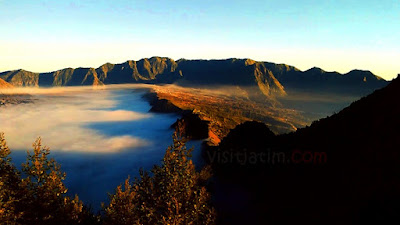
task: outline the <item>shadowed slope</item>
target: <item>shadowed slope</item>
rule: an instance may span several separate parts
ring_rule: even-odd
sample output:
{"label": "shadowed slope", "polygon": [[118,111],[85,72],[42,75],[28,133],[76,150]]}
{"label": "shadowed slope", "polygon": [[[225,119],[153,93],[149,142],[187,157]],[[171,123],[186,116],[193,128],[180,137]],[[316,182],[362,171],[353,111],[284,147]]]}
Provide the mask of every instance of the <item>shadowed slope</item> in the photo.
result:
{"label": "shadowed slope", "polygon": [[[236,128],[221,143],[219,151],[227,152],[233,149],[247,153],[247,156],[264,151],[265,155],[277,153],[283,154],[283,160],[278,163],[272,164],[267,156],[264,162],[257,160],[253,163],[242,163],[221,164],[213,162],[218,179],[215,195],[222,223],[241,224],[249,218],[254,218],[254,224],[291,224],[295,223],[322,224],[360,224],[365,223],[386,224],[390,221],[400,221],[398,203],[400,199],[400,131],[400,106],[397,98],[400,94],[400,76],[385,87],[355,102],[340,112],[327,118],[315,122],[309,127],[298,130],[294,133],[273,137],[267,134],[260,137],[260,125],[249,123]],[[237,139],[256,136],[259,140],[242,141],[238,144]],[[327,161],[320,160],[322,155],[327,155]],[[241,209],[242,213],[238,214],[235,210]],[[235,208],[231,205],[242,205]],[[232,197],[229,193],[236,193]],[[236,148],[231,146],[241,146]]]}
{"label": "shadowed slope", "polygon": [[250,59],[239,59],[217,60],[185,60],[183,59],[178,61],[179,69],[183,71],[183,79],[178,81],[179,84],[192,86],[197,85],[236,85],[244,89],[250,89],[256,87],[266,96],[273,96],[274,94],[283,95],[285,94],[284,88],[274,76],[273,73],[266,68],[263,63],[256,62]]}

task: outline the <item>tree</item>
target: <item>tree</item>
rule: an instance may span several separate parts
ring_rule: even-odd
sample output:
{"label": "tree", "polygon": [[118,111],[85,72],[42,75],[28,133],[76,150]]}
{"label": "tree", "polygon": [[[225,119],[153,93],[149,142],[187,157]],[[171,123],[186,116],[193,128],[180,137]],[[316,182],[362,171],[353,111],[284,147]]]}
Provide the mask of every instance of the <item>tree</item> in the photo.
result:
{"label": "tree", "polygon": [[[110,203],[107,207],[103,206],[104,210],[104,224],[111,224],[203,224],[215,224],[215,211],[210,204],[210,196],[205,187],[207,182],[211,175],[209,166],[197,173],[191,159],[191,149],[186,149],[186,139],[183,135],[183,125],[179,122],[177,130],[173,135],[173,144],[167,149],[160,166],[154,166],[150,173],[140,169],[140,176],[131,183],[128,177],[123,186],[118,186],[114,194],[110,195]],[[33,152],[28,151],[26,163],[22,164],[21,172],[12,164],[10,156],[11,152],[7,145],[3,134],[0,134],[0,224],[39,224],[43,225],[58,224],[98,224],[102,222],[100,216],[95,216],[88,210],[84,206],[76,195],[74,199],[66,196],[67,190],[63,182],[67,175],[61,171],[60,165],[53,159],[49,159],[50,149],[42,146],[40,137],[33,143]]]}
{"label": "tree", "polygon": [[0,224],[17,224],[17,221],[22,217],[22,213],[19,209],[20,201],[23,194],[20,184],[20,175],[16,168],[11,162],[10,154],[11,152],[6,143],[3,133],[0,133]]}
{"label": "tree", "polygon": [[192,149],[187,149],[186,144],[187,140],[183,137],[183,127],[181,123],[173,135],[173,144],[166,151],[161,166],[155,166],[151,171],[152,176],[147,172],[140,170],[140,177],[131,183],[128,178],[125,182],[124,187],[118,186],[114,194],[110,195],[110,204],[104,208],[105,214],[105,223],[110,224],[215,224],[215,211],[210,204],[210,196],[205,187],[207,181],[211,175],[209,166],[205,168],[200,172],[196,172],[192,159],[190,161]]}
{"label": "tree", "polygon": [[61,170],[60,165],[53,159],[47,158],[50,153],[49,148],[42,147],[41,140],[39,137],[33,144],[33,153],[28,152],[26,163],[22,164],[22,173],[15,168],[9,156],[11,152],[6,143],[3,134],[0,134],[0,224],[84,224],[93,223],[97,220],[89,211],[84,208],[82,201],[76,196],[72,199],[66,196],[67,190],[63,182],[66,176]]}
{"label": "tree", "polygon": [[62,180],[65,180],[66,174],[61,171],[60,166],[54,159],[47,159],[50,152],[49,148],[42,146],[40,137],[38,138],[33,145],[33,151],[32,155],[28,150],[27,161],[22,166],[22,170],[26,176],[26,178],[22,179],[22,184],[27,193],[26,193],[24,201],[26,205],[24,212],[24,223],[38,223],[40,220],[40,224],[76,224],[81,223],[82,218],[85,213],[83,209],[83,204],[76,195],[73,199],[66,196],[67,190]]}

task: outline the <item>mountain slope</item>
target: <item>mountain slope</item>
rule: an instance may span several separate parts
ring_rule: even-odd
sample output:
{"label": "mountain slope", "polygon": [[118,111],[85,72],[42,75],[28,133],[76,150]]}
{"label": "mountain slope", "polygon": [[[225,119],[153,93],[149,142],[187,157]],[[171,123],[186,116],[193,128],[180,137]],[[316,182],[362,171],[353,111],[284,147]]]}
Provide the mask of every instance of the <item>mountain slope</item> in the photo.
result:
{"label": "mountain slope", "polygon": [[50,73],[45,73],[39,74],[39,86],[69,86],[90,85],[94,85],[94,86],[103,84],[98,78],[96,71],[92,68],[79,68],[75,69],[71,68],[61,70]]}
{"label": "mountain slope", "polygon": [[274,76],[272,72],[265,67],[263,63],[257,62],[250,59],[238,59],[216,60],[186,60],[182,59],[178,61],[178,69],[182,71],[182,79],[178,80],[178,84],[185,86],[214,86],[233,85],[238,86],[248,92],[257,94],[256,90],[260,91],[260,94],[271,97],[275,95],[286,95],[284,88]]}
{"label": "mountain slope", "polygon": [[[310,169],[298,178],[306,182],[297,187],[310,195],[319,196],[308,203],[308,210],[319,210],[314,207],[318,205],[320,213],[329,210],[341,216],[339,218],[327,217],[331,221],[352,220],[362,223],[372,222],[376,224],[386,224],[391,220],[400,221],[397,213],[400,209],[397,203],[400,199],[400,153],[399,149],[400,143],[400,107],[397,96],[400,96],[400,77],[398,77],[387,86],[355,102],[338,113],[329,117],[313,123],[310,127],[301,129],[292,134],[280,136],[280,145],[290,149],[297,149],[304,152],[308,151],[315,155],[316,152],[324,152],[329,156],[325,169]],[[324,203],[317,199],[323,197]]]}
{"label": "mountain slope", "polygon": [[8,83],[2,79],[0,77],[0,89],[3,88],[11,88],[14,86]]}
{"label": "mountain slope", "polygon": [[385,87],[353,103],[338,113],[327,118],[315,122],[308,128],[299,129],[296,133],[287,136],[292,138],[301,145],[308,145],[309,149],[318,144],[324,144],[324,149],[328,149],[335,153],[344,149],[353,149],[350,151],[364,154],[368,153],[367,149],[376,150],[380,149],[378,154],[384,154],[384,150],[397,154],[397,149],[390,148],[394,146],[387,143],[400,143],[398,138],[400,135],[398,128],[400,125],[400,106],[398,102],[397,96],[400,96],[400,77],[397,77]]}
{"label": "mountain slope", "polygon": [[[231,163],[213,163],[218,182],[216,189],[223,185],[224,190],[215,194],[223,221],[230,224],[241,224],[249,218],[255,218],[255,224],[291,224],[295,223],[322,224],[362,224],[366,223],[383,224],[394,221],[399,222],[400,175],[400,105],[397,100],[400,95],[400,76],[383,88],[353,103],[338,113],[315,122],[309,127],[299,129],[294,133],[276,136],[268,135],[268,128],[259,124],[248,123],[234,129],[220,144],[217,156],[229,155],[229,151],[241,152],[242,157]],[[248,155],[264,153],[264,161],[257,160],[253,163],[242,163],[244,153]],[[235,210],[231,210],[227,205],[243,205],[243,215],[239,215]],[[246,196],[246,202],[232,202],[237,196]],[[274,154],[280,155],[282,161],[276,160]],[[209,161],[213,162],[212,154],[208,154]],[[322,155],[326,156],[326,161],[321,160]],[[229,203],[224,199],[230,199]]]}
{"label": "mountain slope", "polygon": [[15,86],[27,86],[31,87],[46,86],[66,86],[89,85],[102,85],[102,83],[97,77],[96,71],[92,68],[78,68],[76,69],[69,68],[49,73],[33,73],[28,71],[22,70],[9,71],[0,73],[0,77],[9,83]]}
{"label": "mountain slope", "polygon": [[124,63],[120,64],[113,64],[107,63],[96,69],[100,81],[106,84],[133,83],[139,83],[143,82],[147,83],[158,82],[172,82],[176,80],[180,75],[177,70],[178,64],[173,60],[168,58],[162,57],[153,57],[149,59],[145,58],[137,61],[130,60]]}
{"label": "mountain slope", "polygon": [[20,69],[21,70],[9,71],[1,73],[0,74],[0,78],[1,78],[7,82],[15,86],[38,86],[38,84],[39,74],[35,73],[34,73]]}

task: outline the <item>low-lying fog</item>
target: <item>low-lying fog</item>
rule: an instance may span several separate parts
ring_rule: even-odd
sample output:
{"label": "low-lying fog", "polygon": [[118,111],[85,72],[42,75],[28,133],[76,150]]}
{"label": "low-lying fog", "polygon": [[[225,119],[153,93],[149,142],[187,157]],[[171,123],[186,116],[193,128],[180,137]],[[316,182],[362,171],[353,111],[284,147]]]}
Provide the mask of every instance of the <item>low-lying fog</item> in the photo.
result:
{"label": "low-lying fog", "polygon": [[344,108],[348,106],[353,102],[361,98],[361,95],[357,95],[324,93],[316,93],[291,89],[289,89],[286,96],[278,97],[278,100],[282,105],[284,107],[296,110],[298,112],[302,115],[306,122],[310,124],[314,121],[319,119],[324,118],[340,111]]}
{"label": "low-lying fog", "polygon": [[85,91],[63,91],[59,89],[48,89],[47,92],[39,91],[40,95],[35,94],[36,100],[34,104],[21,104],[5,107],[0,110],[1,122],[0,128],[7,136],[8,145],[13,149],[26,149],[37,137],[41,136],[45,144],[58,151],[72,151],[109,153],[135,147],[146,145],[146,141],[131,135],[107,136],[96,130],[87,127],[89,123],[104,122],[133,121],[147,118],[152,116],[147,114],[123,109],[116,108],[117,103],[113,98],[113,92],[105,90]]}
{"label": "low-lying fog", "polygon": [[[13,93],[28,93],[32,95],[33,103],[4,106],[0,107],[0,132],[4,132],[8,144],[11,149],[14,163],[18,166],[25,161],[26,150],[30,149],[34,140],[38,137],[42,137],[42,143],[51,148],[51,155],[61,164],[62,168],[67,174],[66,184],[71,195],[77,193],[84,202],[91,204],[95,209],[99,209],[100,203],[107,200],[107,192],[111,192],[130,175],[137,176],[139,168],[149,169],[155,164],[159,164],[168,146],[172,141],[171,136],[173,131],[170,127],[176,120],[178,116],[174,114],[159,114],[149,113],[150,105],[141,97],[145,91],[142,86],[132,85],[116,85],[101,89],[95,89],[86,87],[56,88],[34,88],[13,90]],[[198,150],[199,142],[191,143],[189,147],[195,144]]]}

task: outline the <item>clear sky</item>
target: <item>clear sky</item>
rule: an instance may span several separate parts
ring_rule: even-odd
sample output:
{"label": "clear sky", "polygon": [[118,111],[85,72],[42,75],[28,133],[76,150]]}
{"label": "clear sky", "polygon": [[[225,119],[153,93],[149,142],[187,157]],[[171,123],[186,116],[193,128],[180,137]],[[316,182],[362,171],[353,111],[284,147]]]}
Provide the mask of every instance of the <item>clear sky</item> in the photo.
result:
{"label": "clear sky", "polygon": [[23,68],[34,72],[42,72],[55,70],[67,67],[97,67],[106,62],[120,63],[130,59],[137,60],[144,57],[159,56],[171,57],[176,60],[180,58],[195,59],[247,58],[256,60],[290,64],[304,70],[317,66],[328,71],[348,72],[353,69],[361,69],[368,70],[387,79],[393,79],[400,71],[400,0],[365,0],[361,1],[349,0],[258,0],[223,1],[203,0],[173,0],[169,1],[155,0],[126,1],[120,0],[109,1],[97,0],[78,1],[73,0],[0,0],[0,71]]}

